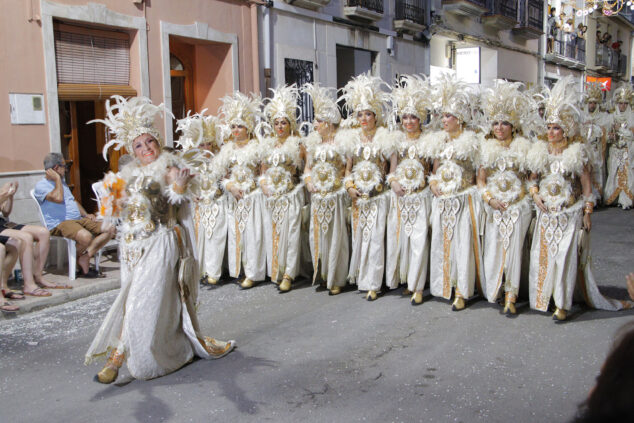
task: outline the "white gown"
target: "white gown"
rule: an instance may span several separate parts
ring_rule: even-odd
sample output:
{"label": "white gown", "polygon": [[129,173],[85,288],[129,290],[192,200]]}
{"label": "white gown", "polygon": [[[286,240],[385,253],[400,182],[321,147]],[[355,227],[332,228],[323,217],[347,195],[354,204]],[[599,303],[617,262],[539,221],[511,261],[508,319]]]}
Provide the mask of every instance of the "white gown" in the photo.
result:
{"label": "white gown", "polygon": [[529,296],[531,308],[541,311],[547,311],[551,298],[558,309],[570,310],[576,289],[581,293],[589,306],[606,310],[618,310],[631,307],[630,301],[621,301],[605,298],[599,291],[593,274],[589,256],[589,236],[582,228],[584,199],[581,195],[581,186],[579,178],[589,158],[584,143],[572,143],[559,155],[551,155],[545,142],[536,142],[527,157],[529,169],[540,175],[539,194],[549,211],[543,212],[537,208],[536,222],[531,249],[529,279]]}
{"label": "white gown", "polygon": [[511,294],[514,298],[518,297],[522,267],[522,258],[526,236],[532,217],[532,209],[526,183],[528,170],[526,166],[526,156],[532,145],[525,137],[514,137],[508,148],[503,147],[495,138],[483,141],[480,153],[480,165],[487,170],[487,184],[485,189],[494,199],[507,203],[509,207],[504,211],[495,210],[485,203],[484,208],[485,214],[483,244],[483,260],[486,285],[485,291],[488,302],[496,302],[502,292]]}
{"label": "white gown", "polygon": [[199,334],[195,308],[198,281],[194,276],[194,265],[179,267],[179,258],[192,255],[185,247],[184,234],[176,221],[177,211],[174,205],[184,201],[183,197],[173,192],[164,182],[168,166],[178,165],[178,160],[170,153],[162,153],[156,161],[143,167],[131,162],[120,174],[126,182],[127,199],[122,214],[122,222],[119,227],[121,266],[121,289],[86,354],[86,364],[96,358],[105,356],[114,349],[125,355],[130,374],[137,379],[150,379],[173,372],[187,363],[196,355],[202,358],[212,358],[205,347],[205,339]]}
{"label": "white gown", "polygon": [[480,240],[482,208],[480,195],[473,183],[478,159],[478,149],[480,145],[480,136],[469,130],[465,130],[462,134],[452,141],[443,130],[430,134],[436,141],[437,149],[433,157],[441,162],[436,173],[430,177],[430,182],[437,181],[439,189],[443,192],[443,196],[434,198],[432,202],[431,225],[432,229],[430,263],[430,288],[432,295],[450,299],[453,289],[466,300],[474,295],[476,283],[481,294],[484,280],[482,264],[482,252]]}
{"label": "white gown", "polygon": [[350,250],[346,214],[351,201],[343,184],[348,146],[341,141],[330,143],[322,143],[321,136],[315,131],[306,137],[305,143],[311,167],[310,173],[304,175],[305,180],[309,177],[316,190],[311,196],[311,211],[309,233],[310,248],[313,267],[313,284],[319,275],[325,281],[328,289],[345,286],[348,272]]}
{"label": "white gown", "polygon": [[[227,228],[227,260],[230,276],[236,278],[240,277],[243,270],[245,277],[253,281],[263,281],[266,276],[266,250],[264,228],[264,196],[257,186],[257,176],[259,172],[261,157],[261,146],[254,138],[245,146],[237,148],[233,142],[223,146],[219,154],[223,163],[225,163],[230,175],[222,182],[226,192],[227,204],[226,210]],[[228,190],[229,184],[241,189],[245,193],[239,201]]]}
{"label": "white gown", "polygon": [[628,105],[628,109],[623,113],[617,111],[613,114],[610,128],[616,135],[616,139],[612,139],[608,138],[609,146],[609,151],[607,165],[608,172],[605,187],[605,203],[608,205],[617,204],[624,208],[628,208],[632,207],[634,200],[634,136],[631,131],[634,126],[634,116]]}
{"label": "white gown", "polygon": [[405,189],[406,194],[400,197],[392,191],[388,219],[386,273],[386,285],[391,289],[395,289],[401,283],[406,283],[409,290],[413,292],[424,289],[426,284],[429,256],[429,231],[431,208],[431,193],[426,184],[426,178],[430,170],[430,158],[433,146],[433,139],[424,135],[410,141],[403,132],[398,132],[397,150],[399,157],[399,164],[394,174],[387,177],[394,178]]}
{"label": "white gown", "polygon": [[300,270],[302,238],[302,209],[305,204],[304,185],[297,176],[302,165],[300,154],[300,138],[296,136],[289,136],[282,145],[278,145],[278,138],[266,138],[263,142],[262,162],[269,167],[260,179],[260,187],[264,183],[273,194],[269,196],[264,196],[264,207],[263,212],[268,274],[273,282],[278,283],[285,275],[294,280],[298,275]]}
{"label": "white gown", "polygon": [[383,281],[385,257],[385,232],[387,215],[390,197],[385,184],[386,165],[395,149],[394,136],[385,128],[379,127],[370,143],[362,143],[360,129],[341,130],[336,134],[335,142],[350,143],[353,166],[351,174],[345,178],[353,182],[362,196],[352,202],[351,210],[352,236],[352,251],[348,276],[351,283],[358,285],[358,289],[362,291],[379,291]]}
{"label": "white gown", "polygon": [[592,164],[592,177],[593,193],[597,199],[603,198],[603,189],[605,182],[605,171],[606,135],[604,131],[608,124],[608,120],[606,114],[597,109],[594,113],[587,112],[587,105],[582,116],[583,123],[581,133],[586,140],[590,163]]}

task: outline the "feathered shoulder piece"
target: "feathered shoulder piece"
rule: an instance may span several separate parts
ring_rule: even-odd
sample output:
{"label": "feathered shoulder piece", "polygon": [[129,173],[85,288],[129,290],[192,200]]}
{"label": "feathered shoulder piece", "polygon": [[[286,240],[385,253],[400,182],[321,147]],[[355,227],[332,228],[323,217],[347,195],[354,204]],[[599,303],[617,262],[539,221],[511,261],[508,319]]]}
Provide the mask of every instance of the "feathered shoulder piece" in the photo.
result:
{"label": "feathered shoulder piece", "polygon": [[109,132],[114,137],[103,147],[103,157],[107,161],[107,152],[110,147],[114,146],[115,150],[119,150],[123,147],[130,152],[132,152],[132,142],[139,136],[145,134],[150,134],[162,145],[161,137],[158,130],[154,125],[156,116],[163,113],[166,113],[171,116],[170,112],[166,111],[163,104],[155,106],[148,97],[133,97],[127,100],[123,96],[115,95],[106,101],[105,105],[106,111],[106,118],[92,120],[86,123],[102,123],[108,128]]}
{"label": "feathered shoulder piece", "polygon": [[223,146],[220,153],[218,155],[220,160],[225,163],[226,167],[230,167],[234,164],[238,163],[238,164],[254,166],[260,163],[262,159],[263,148],[261,143],[256,139],[251,139],[248,144],[242,147],[237,147],[235,142],[228,143]]}
{"label": "feathered shoulder piece", "polygon": [[572,76],[566,76],[555,83],[555,84],[549,92],[546,100],[545,109],[545,120],[547,124],[558,124],[564,131],[564,135],[571,139],[577,134],[579,129],[580,111],[575,105],[578,96],[575,87],[575,83]]}
{"label": "feathered shoulder piece", "polygon": [[444,159],[470,160],[474,162],[478,160],[478,153],[483,137],[471,130],[464,130],[457,138],[453,139],[444,131],[437,131],[429,135],[438,143],[438,148],[429,148],[434,154],[431,158]]}
{"label": "feathered shoulder piece", "polygon": [[319,120],[329,122],[336,125],[340,123],[341,119],[341,115],[336,102],[336,91],[334,88],[322,87],[317,83],[313,84],[307,83],[302,86],[302,91],[309,95],[311,98],[313,103],[314,117]]}
{"label": "feathered shoulder piece", "polygon": [[[561,154],[557,155],[550,154],[548,150],[548,143],[537,140],[532,146],[528,153],[526,161],[528,169],[534,172],[542,175],[559,170],[564,173],[579,175],[583,173],[584,167],[588,161],[588,153],[584,144],[580,142],[575,142],[569,145]],[[553,170],[551,164],[557,163],[556,170]]]}
{"label": "feathered shoulder piece", "polygon": [[372,143],[376,145],[381,151],[385,159],[389,159],[390,156],[397,151],[397,147],[399,138],[399,132],[391,131],[384,127],[379,127],[374,135]]}
{"label": "feathered shoulder piece", "polygon": [[401,156],[405,156],[409,151],[412,146],[416,146],[416,155],[420,158],[430,159],[436,155],[438,149],[437,147],[438,143],[430,136],[431,132],[423,133],[416,139],[409,139],[404,131],[398,131],[395,133],[399,135],[395,138],[397,145],[397,149],[400,155]]}
{"label": "feathered shoulder piece", "polygon": [[185,150],[196,148],[203,144],[209,143],[213,143],[218,146],[222,146],[222,138],[219,120],[214,116],[204,115],[206,108],[201,113],[197,113],[192,115],[189,114],[184,118],[177,121],[177,131],[182,134],[176,142],[176,144],[181,146]]}
{"label": "feathered shoulder piece", "polygon": [[298,105],[299,93],[296,84],[280,86],[275,89],[271,89],[273,95],[270,99],[265,99],[266,104],[264,108],[264,112],[267,118],[268,123],[273,126],[275,119],[282,118],[286,118],[289,122],[291,129],[291,133],[295,133],[297,129],[297,118],[299,109]]}
{"label": "feathered shoulder piece", "polygon": [[237,91],[232,94],[221,98],[222,104],[220,108],[220,117],[224,125],[228,127],[233,124],[240,125],[246,127],[249,133],[252,134],[256,125],[263,117],[261,110],[262,100],[259,94],[253,93],[249,96]]}
{"label": "feathered shoulder piece", "polygon": [[285,140],[283,144],[279,145],[277,137],[267,137],[261,142],[262,158],[264,160],[269,160],[273,157],[283,155],[289,158],[292,163],[296,166],[300,166],[301,162],[300,149],[301,139],[300,137],[291,135]]}
{"label": "feathered shoulder piece", "polygon": [[526,156],[532,147],[532,143],[526,138],[521,136],[515,136],[508,148],[503,147],[498,140],[492,138],[483,140],[481,145],[480,154],[480,165],[487,168],[494,168],[499,159],[503,159],[507,162],[511,161],[522,171],[527,170]]}
{"label": "feathered shoulder piece", "polygon": [[358,127],[358,122],[356,116],[357,112],[365,110],[370,110],[375,114],[377,127],[383,125],[385,116],[388,109],[389,93],[382,89],[388,85],[379,77],[371,76],[369,72],[354,77],[346,84],[342,90],[343,93],[337,101],[345,101],[345,108],[349,115],[347,119],[342,124],[343,127]]}

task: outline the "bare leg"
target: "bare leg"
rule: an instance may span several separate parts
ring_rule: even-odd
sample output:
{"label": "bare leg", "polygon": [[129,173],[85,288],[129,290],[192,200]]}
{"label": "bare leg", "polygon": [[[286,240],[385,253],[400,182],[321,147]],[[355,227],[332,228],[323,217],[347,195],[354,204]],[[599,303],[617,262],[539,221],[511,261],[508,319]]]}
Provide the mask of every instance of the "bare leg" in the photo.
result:
{"label": "bare leg", "polygon": [[38,288],[33,276],[34,252],[33,243],[34,241],[32,235],[26,232],[10,229],[5,229],[1,234],[12,238],[9,242],[17,248],[24,280],[24,292],[35,292]]}
{"label": "bare leg", "polygon": [[45,228],[40,226],[26,225],[21,231],[29,233],[38,244],[38,248],[34,252],[33,276],[36,282],[42,282],[43,270],[49,253],[50,245],[50,232]]}
{"label": "bare leg", "polygon": [[8,289],[8,279],[14,267],[17,260],[18,254],[17,248],[9,242],[7,244],[2,251],[6,250],[6,254],[4,253],[0,253],[0,262],[1,266],[0,271],[1,274],[0,279],[0,285],[1,289]]}
{"label": "bare leg", "polygon": [[[8,277],[7,273],[11,271],[11,269],[7,269],[4,265],[5,261],[7,260],[6,247],[4,244],[0,244],[0,264],[3,264],[0,267],[0,280],[5,281]],[[15,312],[19,310],[19,307],[14,305],[7,302],[5,297],[0,289],[0,309],[5,312]]]}
{"label": "bare leg", "polygon": [[89,231],[85,229],[80,229],[77,233],[74,239],[77,244],[76,248],[78,257],[77,258],[77,263],[80,267],[83,273],[85,274],[89,272],[89,268],[90,256],[89,252],[84,254],[87,250],[93,241],[93,236]]}

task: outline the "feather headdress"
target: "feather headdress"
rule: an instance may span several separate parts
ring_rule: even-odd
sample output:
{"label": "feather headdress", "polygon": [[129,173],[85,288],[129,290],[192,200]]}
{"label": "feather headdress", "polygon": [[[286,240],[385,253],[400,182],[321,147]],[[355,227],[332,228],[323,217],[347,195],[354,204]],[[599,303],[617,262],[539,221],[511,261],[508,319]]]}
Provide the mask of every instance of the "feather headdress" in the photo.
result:
{"label": "feather headdress", "polygon": [[[86,123],[103,123],[114,137],[103,147],[103,155],[105,160],[107,160],[107,152],[110,147],[114,146],[115,150],[119,150],[124,146],[128,152],[132,152],[132,142],[139,136],[145,134],[151,134],[162,145],[160,133],[154,125],[155,119],[158,114],[165,113],[171,115],[170,111],[165,110],[163,103],[157,106],[152,104],[151,100],[146,97],[133,97],[127,100],[123,97],[118,95],[113,95],[110,99],[106,100],[106,118],[92,120]],[[114,103],[110,102],[114,99]]]}
{"label": "feather headdress", "polygon": [[586,84],[586,90],[584,94],[584,102],[587,103],[591,102],[602,103],[603,97],[602,84],[594,82],[590,82]]}
{"label": "feather headdress", "polygon": [[472,111],[476,105],[477,99],[473,89],[466,83],[447,73],[442,73],[438,80],[432,83],[432,95],[434,103],[434,109],[442,113],[448,113],[456,117],[464,123],[470,123],[473,116]]}
{"label": "feather headdress", "polygon": [[[341,120],[341,115],[336,102],[336,92],[334,88],[322,87],[317,83],[313,84],[307,83],[302,86],[302,91],[309,95],[312,98],[315,119],[317,119],[335,124],[339,124]],[[333,98],[331,92],[335,94]]]}
{"label": "feather headdress", "polygon": [[488,131],[494,122],[507,122],[514,126],[513,128],[521,132],[524,121],[532,112],[534,108],[533,103],[528,95],[519,90],[524,85],[518,82],[496,81],[495,86],[487,89],[483,90],[481,97],[481,106],[486,118],[487,126]]}
{"label": "feather headdress", "polygon": [[350,115],[347,120],[349,124],[344,126],[357,126],[356,112],[366,110],[370,110],[375,114],[377,127],[384,123],[384,116],[387,110],[389,98],[389,92],[383,91],[382,87],[387,85],[380,77],[372,76],[368,72],[354,77],[346,84],[342,90],[343,93],[337,101],[344,100],[346,110]]}
{"label": "feather headdress", "polygon": [[201,144],[214,143],[219,146],[222,144],[222,137],[218,117],[203,114],[208,109],[204,109],[201,113],[190,115],[177,121],[177,130],[182,134],[176,143],[180,145],[185,150],[199,147]]}
{"label": "feather headdress", "polygon": [[265,107],[264,108],[264,112],[267,118],[268,123],[273,126],[275,119],[282,118],[286,118],[289,122],[291,129],[291,133],[295,132],[297,128],[297,119],[298,107],[299,91],[296,84],[279,86],[275,89],[270,89],[274,95],[270,98],[269,98]]}
{"label": "feather headdress", "polygon": [[570,138],[576,135],[578,131],[578,123],[580,119],[580,110],[575,106],[578,96],[575,87],[575,83],[572,76],[566,76],[555,83],[555,84],[550,90],[546,99],[545,120],[546,124],[558,124],[563,130],[566,137]]}
{"label": "feather headdress", "polygon": [[631,86],[628,84],[623,84],[614,91],[613,98],[613,102],[615,106],[619,103],[625,102],[631,106],[634,93]]}
{"label": "feather headdress", "polygon": [[221,99],[222,103],[220,110],[220,115],[224,125],[229,126],[234,124],[246,127],[249,134],[253,133],[257,123],[262,117],[261,107],[262,101],[260,95],[253,93],[249,96],[237,91],[231,95],[227,95]]}
{"label": "feather headdress", "polygon": [[391,95],[393,111],[394,115],[402,117],[404,115],[409,114],[418,117],[421,121],[425,121],[429,110],[433,107],[431,96],[431,87],[425,76],[411,75],[403,75],[399,80],[396,87],[392,90]]}

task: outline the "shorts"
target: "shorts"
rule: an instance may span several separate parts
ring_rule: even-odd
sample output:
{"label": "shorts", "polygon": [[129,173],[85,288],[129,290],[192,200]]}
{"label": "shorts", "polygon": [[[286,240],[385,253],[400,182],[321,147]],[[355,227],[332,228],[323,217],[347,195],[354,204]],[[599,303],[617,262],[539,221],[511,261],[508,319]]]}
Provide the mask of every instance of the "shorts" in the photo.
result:
{"label": "shorts", "polygon": [[1,232],[6,229],[21,230],[25,225],[12,222],[8,221],[3,217],[0,217],[0,232]]}
{"label": "shorts", "polygon": [[1,244],[5,245],[6,243],[9,239],[9,237],[0,235],[0,244]]}
{"label": "shorts", "polygon": [[53,236],[60,236],[71,239],[75,239],[77,233],[82,229],[87,229],[94,237],[102,233],[101,226],[102,223],[85,217],[79,220],[70,220],[64,221],[51,230],[50,233]]}

